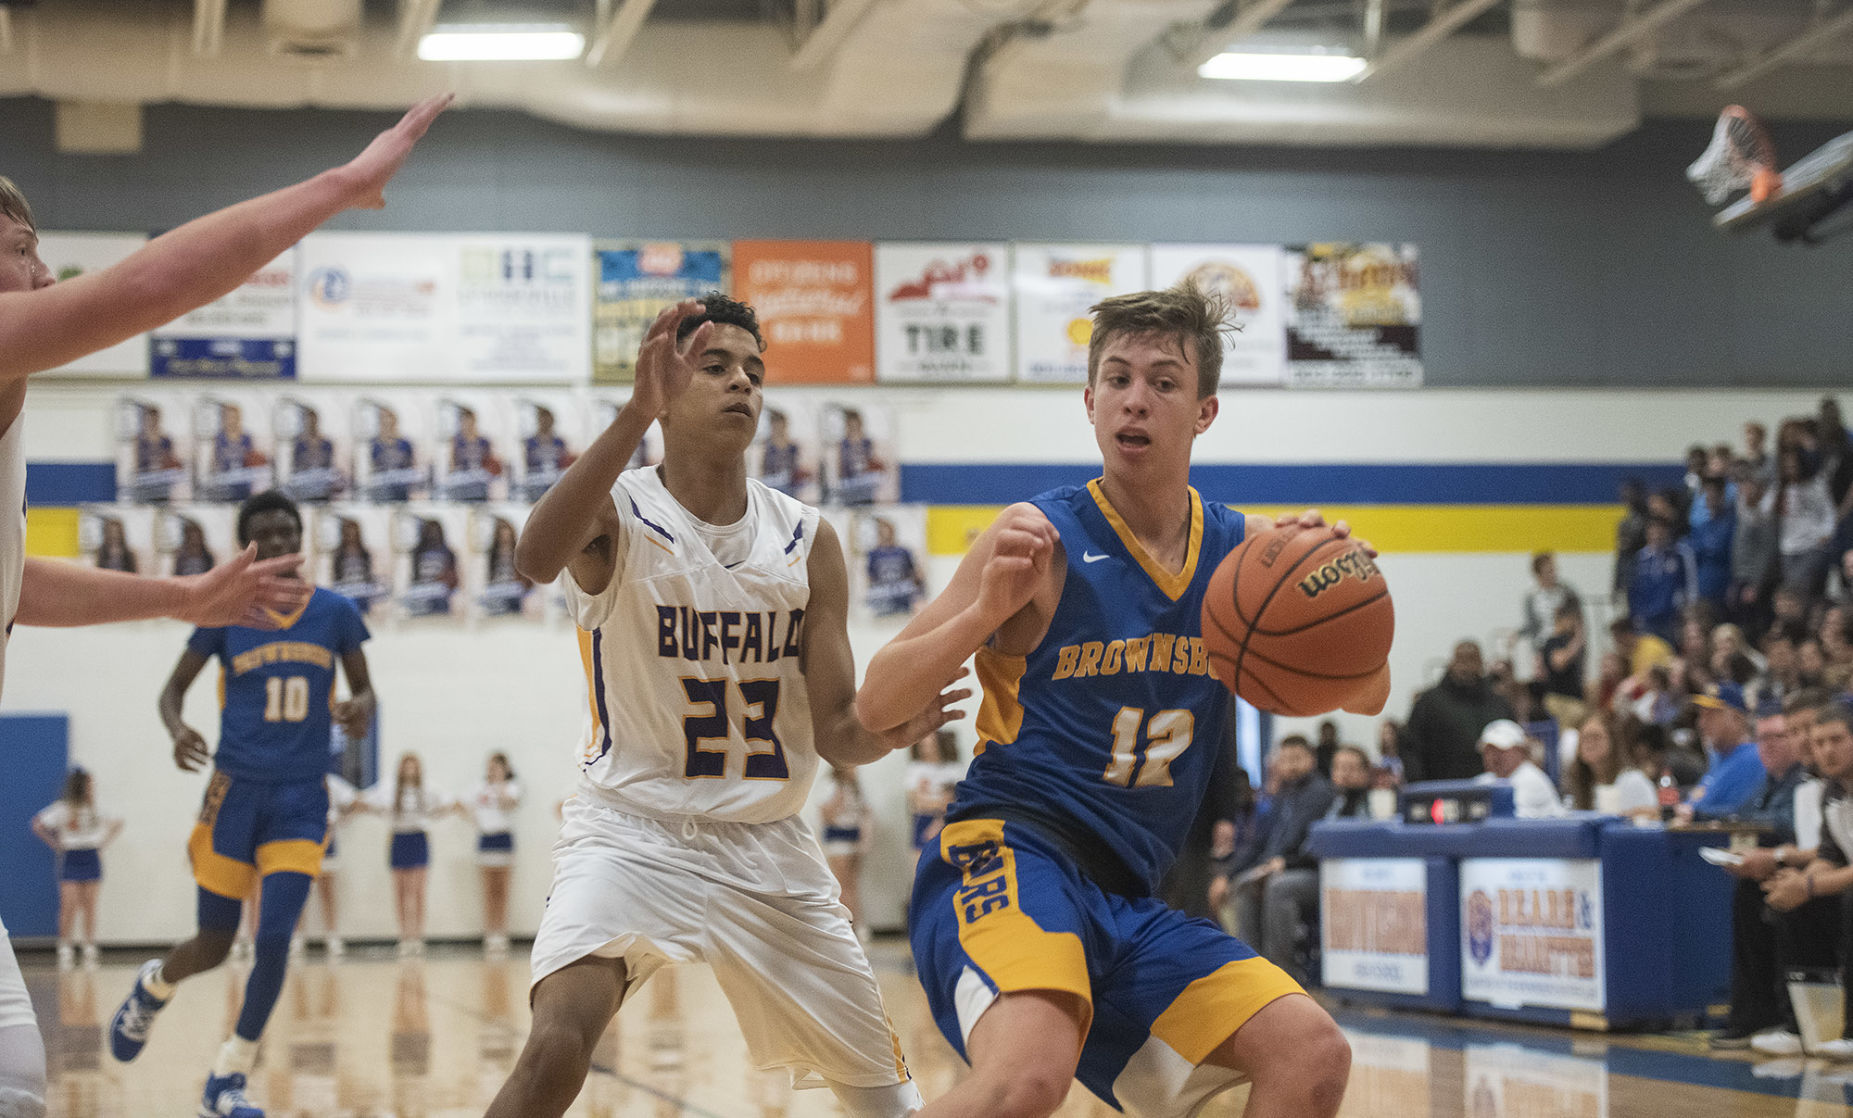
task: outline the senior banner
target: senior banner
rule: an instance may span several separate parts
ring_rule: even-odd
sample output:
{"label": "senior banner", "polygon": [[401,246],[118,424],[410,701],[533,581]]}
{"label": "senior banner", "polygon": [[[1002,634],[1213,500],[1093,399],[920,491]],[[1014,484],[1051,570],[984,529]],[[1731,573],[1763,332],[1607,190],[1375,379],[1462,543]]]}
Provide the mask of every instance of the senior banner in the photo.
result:
{"label": "senior banner", "polygon": [[874,382],[874,330],[872,256],[870,243],[857,241],[735,241],[734,268],[737,296],[757,310],[767,343],[768,382],[772,386],[802,383],[869,384]]}
{"label": "senior banner", "polygon": [[1223,299],[1232,312],[1236,329],[1224,333],[1224,356],[1221,386],[1279,386],[1286,376],[1285,251],[1278,245],[1214,245],[1158,244],[1151,247],[1151,285],[1161,288],[1187,281]]}
{"label": "senior banner", "polygon": [[[39,255],[54,278],[63,281],[116,264],[146,244],[147,236],[140,234],[92,233],[72,233],[45,231],[40,234]],[[147,335],[138,335],[113,346],[81,357],[62,367],[38,375],[42,377],[118,375],[146,377],[149,367]]]}
{"label": "senior banner", "polygon": [[1462,997],[1501,1008],[1544,1007],[1600,1012],[1605,1009],[1601,870],[1595,859],[1561,859],[1469,858],[1460,863],[1460,889],[1462,909]]}
{"label": "senior banner", "polygon": [[1015,295],[1016,350],[1019,380],[1044,383],[1084,383],[1087,375],[1088,344],[1092,333],[1091,307],[1108,296],[1141,290],[1149,286],[1147,248],[1143,245],[1017,243],[1013,248],[1012,278]]}
{"label": "senior banner", "polygon": [[886,243],[876,246],[877,332],[878,378],[884,382],[999,382],[1009,380],[1010,292],[1007,243]]}
{"label": "senior banner", "polygon": [[1322,964],[1324,985],[1414,995],[1428,994],[1427,867],[1423,858],[1334,858],[1322,860],[1319,868],[1322,899]]}
{"label": "senior banner", "polygon": [[476,382],[586,382],[590,367],[590,238],[578,235],[514,234],[329,234],[306,237],[299,249],[300,379],[307,381],[445,383]]}
{"label": "senior banner", "polygon": [[1420,387],[1423,375],[1420,347],[1421,305],[1417,246],[1412,244],[1356,243],[1322,243],[1286,247],[1288,311],[1286,326],[1289,386],[1337,388]]}
{"label": "senior banner", "polygon": [[661,309],[687,298],[697,298],[713,290],[726,293],[730,286],[730,252],[726,242],[623,241],[594,244],[593,379],[600,383],[629,382],[634,374],[636,357],[646,331]]}
{"label": "senior banner", "polygon": [[260,269],[232,292],[151,332],[151,374],[156,377],[201,377],[262,380],[293,379],[296,375],[296,251],[294,247]]}

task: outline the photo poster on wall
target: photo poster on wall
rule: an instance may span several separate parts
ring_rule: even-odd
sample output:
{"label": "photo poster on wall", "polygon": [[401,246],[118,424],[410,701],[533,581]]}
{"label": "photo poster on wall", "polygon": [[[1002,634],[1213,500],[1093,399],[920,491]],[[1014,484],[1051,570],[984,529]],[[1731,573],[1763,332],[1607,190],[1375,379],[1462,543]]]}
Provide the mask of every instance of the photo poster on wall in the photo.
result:
{"label": "photo poster on wall", "polygon": [[113,415],[113,437],[116,447],[118,498],[131,503],[162,504],[188,499],[192,493],[191,456],[192,452],[190,400],[183,396],[169,393],[139,392],[118,396]]}
{"label": "photo poster on wall", "polygon": [[485,618],[540,618],[547,598],[515,568],[515,548],[529,511],[528,505],[505,502],[471,507],[465,541],[467,553],[464,561],[474,572],[474,615]]}
{"label": "photo poster on wall", "polygon": [[435,500],[477,503],[508,499],[508,460],[515,450],[514,419],[507,393],[483,390],[447,389],[433,400],[432,495]]}
{"label": "photo poster on wall", "polygon": [[156,557],[152,569],[143,572],[157,576],[186,576],[202,574],[229,560],[241,550],[236,541],[236,507],[219,504],[176,504],[153,510],[153,541]]}
{"label": "photo poster on wall", "polygon": [[156,573],[155,522],[157,511],[151,507],[117,503],[84,505],[79,508],[78,536],[82,562],[99,569],[146,575]]}
{"label": "photo poster on wall", "polygon": [[426,498],[430,492],[433,458],[441,451],[434,436],[435,411],[428,391],[401,389],[363,391],[350,396],[348,406],[351,437],[351,474],[355,499],[367,502],[391,504]]}
{"label": "photo poster on wall", "polygon": [[1188,281],[1207,293],[1221,297],[1230,309],[1237,330],[1225,331],[1220,384],[1225,387],[1277,387],[1286,379],[1285,252],[1278,245],[1216,245],[1154,244],[1150,251],[1152,287],[1162,289]]}
{"label": "photo poster on wall", "polygon": [[[39,235],[38,250],[40,258],[54,279],[61,282],[114,265],[140,249],[149,240],[145,234],[113,233],[82,233],[43,231]],[[148,335],[135,336],[109,347],[86,355],[56,369],[35,374],[35,379],[75,376],[82,377],[103,375],[114,376],[146,377],[149,372],[149,348]]]}
{"label": "photo poster on wall", "polygon": [[274,444],[274,470],[280,490],[300,503],[324,503],[350,495],[354,447],[350,430],[354,412],[351,394],[297,389],[269,397],[269,430]]}
{"label": "photo poster on wall", "polygon": [[515,439],[508,487],[510,499],[532,503],[538,501],[588,445],[585,398],[565,390],[535,390],[521,392],[508,399],[512,407]]}
{"label": "photo poster on wall", "polygon": [[755,308],[766,340],[767,386],[798,384],[870,384],[874,382],[874,299],[872,245],[861,241],[740,241],[733,242],[735,296]]}
{"label": "photo poster on wall", "polygon": [[748,473],[769,487],[808,504],[817,504],[821,499],[820,442],[820,420],[812,400],[794,393],[783,393],[766,399],[761,410],[758,437],[748,453]]}
{"label": "photo poster on wall", "polygon": [[583,383],[589,379],[591,355],[590,238],[579,234],[378,234],[318,233],[305,238],[298,248],[299,380],[320,382]]}
{"label": "photo poster on wall", "polygon": [[[597,391],[592,394],[589,407],[583,409],[586,424],[584,437],[587,445],[610,427],[629,398],[628,393]],[[660,421],[652,421],[636,449],[626,463],[625,470],[657,465],[663,460],[663,445]]]}
{"label": "photo poster on wall", "polygon": [[1421,307],[1417,245],[1411,244],[1365,243],[1325,243],[1287,246],[1284,254],[1288,296],[1287,319],[1287,384],[1292,387],[1323,388],[1420,388],[1424,374],[1420,348]]}
{"label": "photo poster on wall", "polygon": [[187,396],[192,438],[193,496],[198,501],[237,504],[274,486],[274,449],[269,419],[269,396],[231,386],[208,388]]}
{"label": "photo poster on wall", "polygon": [[463,562],[471,510],[458,505],[416,502],[392,510],[390,534],[393,554],[395,602],[399,616],[412,619],[454,619],[464,617],[483,580]]}
{"label": "photo poster on wall", "polygon": [[382,612],[375,607],[392,599],[394,568],[391,534],[394,509],[384,506],[341,503],[308,509],[308,536],[316,553],[307,568],[318,582],[350,599],[371,622]]}
{"label": "photo poster on wall", "polygon": [[698,241],[598,241],[593,244],[593,381],[600,383],[630,382],[635,372],[635,361],[648,327],[663,309],[684,299],[701,297],[711,291],[730,292],[730,246],[724,242]]}
{"label": "photo poster on wall", "polygon": [[229,294],[150,332],[150,374],[157,378],[193,377],[232,380],[288,380],[296,377],[297,300],[295,247],[262,267]]}
{"label": "photo poster on wall", "polygon": [[1009,252],[1006,243],[919,243],[887,242],[875,248],[878,380],[899,383],[948,382],[1003,382],[1011,378]]}
{"label": "photo poster on wall", "polygon": [[877,624],[903,625],[928,598],[930,590],[925,581],[927,507],[913,503],[860,507],[850,512],[851,532],[843,541],[849,567],[853,614]]}
{"label": "photo poster on wall", "polygon": [[1092,326],[1091,307],[1108,296],[1139,291],[1150,287],[1147,246],[1128,244],[1063,244],[1015,243],[1012,252],[1017,376],[1023,382],[1085,384]]}
{"label": "photo poster on wall", "polygon": [[839,401],[820,402],[818,415],[822,461],[822,502],[835,505],[852,506],[892,503],[899,499],[899,472],[894,455],[896,420],[888,408],[871,406],[865,401],[849,404]]}

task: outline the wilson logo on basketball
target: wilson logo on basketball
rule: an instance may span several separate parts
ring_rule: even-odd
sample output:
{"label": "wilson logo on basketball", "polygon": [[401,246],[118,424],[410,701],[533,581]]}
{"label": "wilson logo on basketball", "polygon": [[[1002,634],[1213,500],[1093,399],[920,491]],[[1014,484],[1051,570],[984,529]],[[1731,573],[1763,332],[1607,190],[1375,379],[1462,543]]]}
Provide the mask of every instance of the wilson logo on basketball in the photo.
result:
{"label": "wilson logo on basketball", "polygon": [[1309,574],[1298,583],[1299,589],[1309,599],[1315,598],[1347,577],[1353,577],[1364,583],[1380,573],[1372,560],[1361,551],[1347,552],[1324,564]]}

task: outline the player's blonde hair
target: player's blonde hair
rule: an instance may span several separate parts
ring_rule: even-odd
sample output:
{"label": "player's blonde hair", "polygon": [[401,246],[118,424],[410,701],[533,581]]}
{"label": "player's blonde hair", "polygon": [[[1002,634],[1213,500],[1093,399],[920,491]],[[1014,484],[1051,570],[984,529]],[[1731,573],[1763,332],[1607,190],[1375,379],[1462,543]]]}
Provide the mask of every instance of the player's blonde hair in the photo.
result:
{"label": "player's blonde hair", "polygon": [[1193,351],[1198,372],[1198,399],[1212,395],[1218,390],[1223,353],[1223,333],[1238,329],[1233,320],[1231,307],[1220,295],[1208,292],[1188,280],[1171,288],[1114,296],[1089,308],[1094,317],[1088,357],[1088,385],[1094,385],[1102,350],[1115,337],[1151,335],[1174,340]]}
{"label": "player's blonde hair", "polygon": [[36,223],[33,217],[30,205],[23,193],[11,179],[0,175],[0,216],[4,216],[36,232]]}

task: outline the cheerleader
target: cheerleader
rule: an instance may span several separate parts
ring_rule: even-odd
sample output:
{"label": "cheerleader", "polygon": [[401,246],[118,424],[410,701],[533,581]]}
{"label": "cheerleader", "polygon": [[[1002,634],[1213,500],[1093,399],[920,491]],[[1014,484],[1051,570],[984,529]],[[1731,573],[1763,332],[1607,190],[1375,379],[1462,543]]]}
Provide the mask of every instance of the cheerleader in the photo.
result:
{"label": "cheerleader", "polygon": [[862,922],[859,885],[863,858],[869,846],[872,830],[872,818],[852,768],[832,766],[834,792],[822,807],[823,848],[829,867],[839,884],[842,900],[859,935],[866,937],[867,931]]}
{"label": "cheerleader", "polygon": [[[330,775],[326,779],[330,807],[327,816],[327,835],[321,869],[314,886],[323,916],[326,954],[331,960],[344,956],[344,939],[339,935],[336,889],[339,868],[337,834],[339,825],[359,807],[359,793],[354,786],[338,776]],[[293,952],[301,953],[303,938],[299,932],[292,945]]]}
{"label": "cheerleader", "polygon": [[912,843],[916,861],[921,850],[930,844],[935,844],[956,785],[963,776],[965,766],[959,757],[956,736],[949,730],[940,730],[914,744],[906,775],[908,804],[912,819]]}
{"label": "cheerleader", "polygon": [[58,859],[60,900],[57,957],[60,969],[70,969],[76,960],[71,933],[80,915],[84,924],[83,961],[87,967],[98,964],[98,948],[95,941],[96,906],[101,876],[100,852],[122,829],[122,821],[101,816],[95,807],[92,777],[79,766],[68,773],[60,798],[34,816],[31,826],[35,834],[52,848]]}
{"label": "cheerleader", "polygon": [[506,753],[496,752],[489,757],[484,781],[473,793],[471,807],[478,834],[477,861],[482,877],[484,905],[484,948],[491,957],[505,955],[508,949],[506,926],[509,883],[514,856],[512,816],[522,797]]}
{"label": "cheerleader", "polygon": [[389,860],[394,885],[396,913],[399,931],[399,954],[405,957],[424,954],[426,882],[429,859],[428,826],[438,816],[456,806],[440,794],[426,790],[422,782],[422,764],[416,752],[402,753],[392,785],[377,784],[366,800],[367,809],[389,815],[392,833]]}

